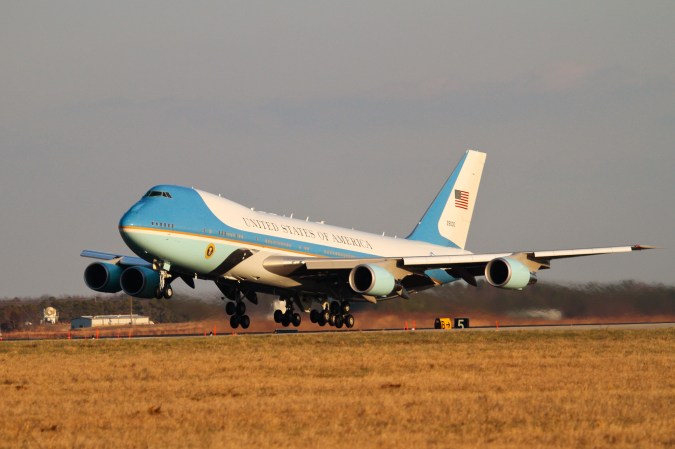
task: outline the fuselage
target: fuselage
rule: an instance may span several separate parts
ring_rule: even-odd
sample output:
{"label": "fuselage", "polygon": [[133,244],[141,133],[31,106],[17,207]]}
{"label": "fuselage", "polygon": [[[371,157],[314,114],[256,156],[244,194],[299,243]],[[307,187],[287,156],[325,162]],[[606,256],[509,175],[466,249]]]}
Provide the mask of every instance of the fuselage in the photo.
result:
{"label": "fuselage", "polygon": [[[132,251],[147,261],[169,263],[172,270],[191,276],[204,277],[217,276],[285,287],[295,287],[299,282],[267,272],[259,261],[271,255],[306,257],[341,258],[394,257],[471,254],[464,250],[417,241],[389,237],[303,220],[256,211],[216,195],[191,188],[169,185],[160,185],[153,188],[124,214],[119,223],[121,236]],[[255,256],[233,268],[226,260],[237,251],[243,249],[251,251]],[[430,270],[427,274],[437,283],[451,282],[456,279],[442,270]]]}

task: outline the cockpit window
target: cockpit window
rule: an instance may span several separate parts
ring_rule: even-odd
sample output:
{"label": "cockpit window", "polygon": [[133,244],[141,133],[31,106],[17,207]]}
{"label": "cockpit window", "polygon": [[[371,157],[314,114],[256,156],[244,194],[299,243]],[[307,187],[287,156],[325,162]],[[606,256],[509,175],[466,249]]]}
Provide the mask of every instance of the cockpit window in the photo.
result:
{"label": "cockpit window", "polygon": [[172,198],[169,192],[158,191],[154,190],[151,190],[147,192],[145,196],[148,197],[161,197]]}

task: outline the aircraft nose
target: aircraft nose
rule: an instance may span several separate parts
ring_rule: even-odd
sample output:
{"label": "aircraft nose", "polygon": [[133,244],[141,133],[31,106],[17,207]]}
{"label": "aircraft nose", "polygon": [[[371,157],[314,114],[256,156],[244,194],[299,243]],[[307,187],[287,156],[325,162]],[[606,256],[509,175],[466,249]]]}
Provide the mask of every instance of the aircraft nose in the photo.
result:
{"label": "aircraft nose", "polygon": [[120,218],[119,224],[120,232],[123,232],[123,228],[130,226],[138,226],[139,211],[143,206],[143,204],[136,204]]}

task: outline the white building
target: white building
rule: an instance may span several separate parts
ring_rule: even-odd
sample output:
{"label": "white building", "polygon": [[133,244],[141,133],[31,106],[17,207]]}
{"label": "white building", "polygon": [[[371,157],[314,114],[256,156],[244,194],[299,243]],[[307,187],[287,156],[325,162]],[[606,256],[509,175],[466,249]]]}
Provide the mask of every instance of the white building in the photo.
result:
{"label": "white building", "polygon": [[85,316],[74,318],[71,322],[71,329],[94,327],[110,326],[133,325],[143,325],[154,324],[147,316],[135,315],[111,315],[89,316]]}

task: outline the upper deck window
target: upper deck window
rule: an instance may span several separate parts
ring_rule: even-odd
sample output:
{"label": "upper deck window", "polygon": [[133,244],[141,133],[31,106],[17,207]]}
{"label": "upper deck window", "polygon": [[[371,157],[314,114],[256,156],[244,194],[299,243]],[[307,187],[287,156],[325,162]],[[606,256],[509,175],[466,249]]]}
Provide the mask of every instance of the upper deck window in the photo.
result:
{"label": "upper deck window", "polygon": [[169,192],[158,191],[154,190],[151,190],[147,192],[145,196],[148,197],[161,197],[172,198]]}

